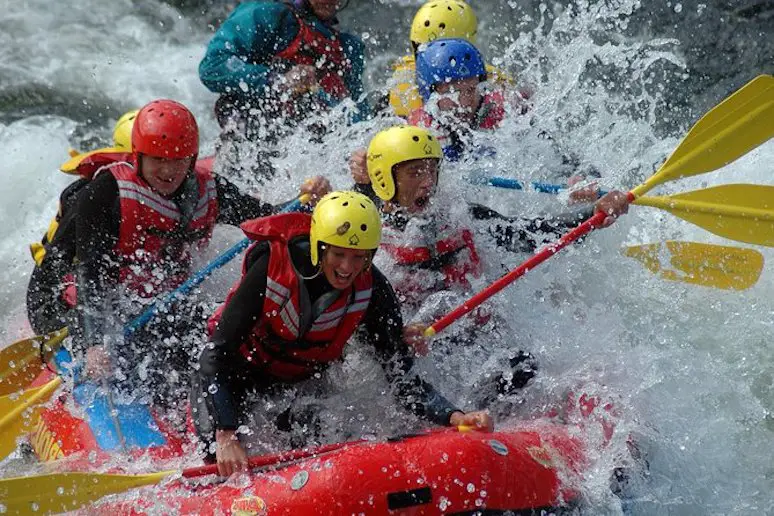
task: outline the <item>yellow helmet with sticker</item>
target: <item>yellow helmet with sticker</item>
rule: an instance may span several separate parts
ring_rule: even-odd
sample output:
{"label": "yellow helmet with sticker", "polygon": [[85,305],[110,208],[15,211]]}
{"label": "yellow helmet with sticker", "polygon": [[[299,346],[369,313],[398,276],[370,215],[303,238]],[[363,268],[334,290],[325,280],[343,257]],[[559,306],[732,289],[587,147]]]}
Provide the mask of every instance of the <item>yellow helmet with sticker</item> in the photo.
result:
{"label": "yellow helmet with sticker", "polygon": [[377,250],[381,241],[381,220],[379,211],[371,199],[364,195],[353,191],[334,191],[323,197],[317,204],[312,214],[310,233],[310,247],[312,265],[317,265],[320,259],[319,252],[319,244],[323,243],[343,248],[369,250]]}
{"label": "yellow helmet with sticker", "polygon": [[431,0],[423,5],[417,12],[413,20],[410,33],[410,40],[416,46],[427,43],[439,38],[458,38],[465,39],[475,44],[477,32],[477,18],[472,8],[462,0]]}
{"label": "yellow helmet with sticker", "polygon": [[139,110],[132,110],[122,115],[117,122],[114,129],[113,136],[114,145],[116,148],[125,149],[127,153],[132,151],[131,138],[133,125]]}
{"label": "yellow helmet with sticker", "polygon": [[395,196],[396,190],[393,167],[398,164],[409,161],[428,158],[441,160],[443,154],[440,144],[436,138],[426,129],[414,126],[404,125],[389,128],[380,132],[374,136],[369,145],[367,153],[367,167],[372,187],[377,196],[383,200],[390,200]]}

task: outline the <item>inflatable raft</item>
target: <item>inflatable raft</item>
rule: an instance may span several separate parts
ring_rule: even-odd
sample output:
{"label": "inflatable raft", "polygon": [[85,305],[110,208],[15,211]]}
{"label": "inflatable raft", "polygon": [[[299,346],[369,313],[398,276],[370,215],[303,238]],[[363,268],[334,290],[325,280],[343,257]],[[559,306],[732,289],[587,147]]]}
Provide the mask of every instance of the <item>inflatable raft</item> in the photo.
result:
{"label": "inflatable raft", "polygon": [[[161,485],[130,490],[101,500],[81,510],[88,514],[287,514],[500,514],[508,511],[518,514],[574,508],[579,498],[577,489],[585,462],[583,445],[567,426],[542,422],[527,422],[491,433],[444,428],[378,441],[357,441],[254,458],[250,473],[225,480],[217,476],[215,465],[195,469],[195,474],[173,475]],[[41,410],[39,422],[30,440],[39,459],[49,462],[53,471],[76,471],[88,473],[98,469],[112,473],[127,473],[108,466],[117,454],[142,459],[143,470],[164,470],[192,449],[193,439],[174,433],[152,409],[140,403],[110,405],[101,390],[86,382],[61,395]],[[55,360],[59,370],[66,370],[70,356],[61,350]],[[30,503],[34,503],[35,493],[30,493]],[[38,382],[49,379],[44,374]]]}
{"label": "inflatable raft", "polygon": [[161,514],[316,515],[361,514],[539,514],[573,509],[579,498],[574,488],[583,459],[582,447],[562,426],[542,425],[515,427],[491,433],[450,429],[400,437],[380,442],[360,442],[336,445],[310,457],[269,464],[223,483],[215,475],[172,481],[163,486],[138,490],[121,496],[121,501],[101,501],[88,508],[88,514]]}

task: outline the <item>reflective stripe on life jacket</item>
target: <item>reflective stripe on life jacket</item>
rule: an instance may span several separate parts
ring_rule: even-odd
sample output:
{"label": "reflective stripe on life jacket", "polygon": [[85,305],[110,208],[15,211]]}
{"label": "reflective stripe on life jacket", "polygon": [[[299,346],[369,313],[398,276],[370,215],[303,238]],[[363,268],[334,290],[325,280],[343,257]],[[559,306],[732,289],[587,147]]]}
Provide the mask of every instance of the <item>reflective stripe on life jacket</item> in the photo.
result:
{"label": "reflective stripe on life jacket", "polygon": [[[470,286],[467,278],[468,274],[478,278],[482,272],[481,262],[475,246],[472,232],[467,228],[457,229],[445,226],[436,231],[401,231],[385,223],[383,229],[381,248],[385,250],[397,264],[402,266],[436,270],[443,274],[444,288],[450,288],[455,285]],[[440,288],[436,285],[395,285],[396,290],[400,291],[404,289],[436,291]],[[426,240],[427,235],[432,235],[432,240]]]}
{"label": "reflective stripe on life jacket", "polygon": [[207,170],[195,170],[198,189],[198,199],[189,220],[185,220],[176,203],[158,194],[138,175],[133,166],[128,163],[117,163],[108,168],[115,178],[118,186],[121,220],[118,243],[115,249],[122,261],[120,279],[123,284],[143,297],[149,297],[174,288],[183,282],[188,274],[191,262],[190,247],[207,245],[218,215],[217,191],[214,180]]}

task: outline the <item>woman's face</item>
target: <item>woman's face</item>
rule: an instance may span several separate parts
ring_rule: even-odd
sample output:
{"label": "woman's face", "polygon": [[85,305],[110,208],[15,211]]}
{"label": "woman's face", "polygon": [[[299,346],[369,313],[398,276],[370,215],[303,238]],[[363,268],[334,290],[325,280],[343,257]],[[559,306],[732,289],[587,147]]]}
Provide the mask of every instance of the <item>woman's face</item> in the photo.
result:
{"label": "woman's face", "polygon": [[336,290],[343,290],[352,285],[356,277],[367,268],[370,262],[371,251],[367,250],[343,248],[326,244],[325,248],[322,254],[321,269],[327,280]]}

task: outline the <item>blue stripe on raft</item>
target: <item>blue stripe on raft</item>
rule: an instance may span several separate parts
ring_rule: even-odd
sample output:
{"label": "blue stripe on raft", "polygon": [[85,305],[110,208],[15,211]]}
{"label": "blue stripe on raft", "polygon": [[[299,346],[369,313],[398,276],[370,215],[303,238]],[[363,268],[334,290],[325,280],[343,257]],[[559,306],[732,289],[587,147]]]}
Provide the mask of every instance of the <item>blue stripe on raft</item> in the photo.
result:
{"label": "blue stripe on raft", "polygon": [[[110,411],[107,398],[98,386],[90,382],[86,382],[76,386],[73,391],[73,398],[78,405],[84,408],[86,420],[99,447],[105,451],[121,451],[121,444]],[[127,447],[145,448],[164,445],[168,442],[160,431],[148,406],[142,403],[120,404],[117,396],[114,396],[115,409]],[[54,358],[57,368],[62,374],[69,374],[72,366],[72,357],[66,349],[59,349]]]}

